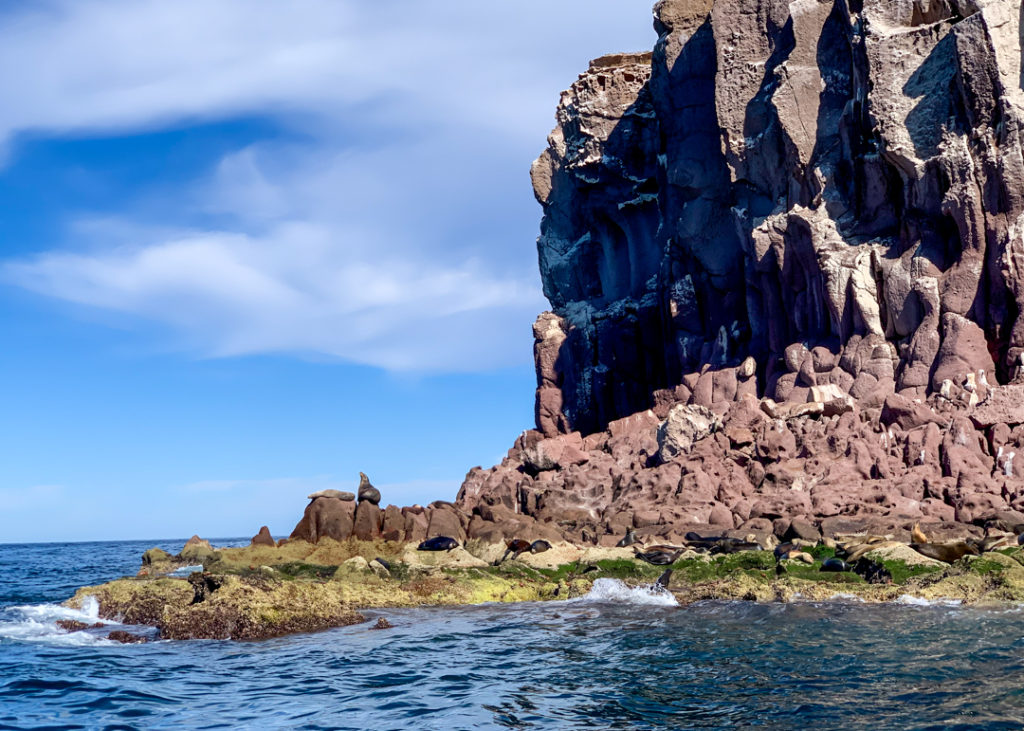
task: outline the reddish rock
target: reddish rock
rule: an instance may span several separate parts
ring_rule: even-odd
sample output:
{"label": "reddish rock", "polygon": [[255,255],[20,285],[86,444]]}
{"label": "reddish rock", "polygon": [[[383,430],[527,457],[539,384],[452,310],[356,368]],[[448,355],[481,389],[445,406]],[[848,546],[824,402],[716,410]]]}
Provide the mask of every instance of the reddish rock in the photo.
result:
{"label": "reddish rock", "polygon": [[355,513],[352,534],[355,538],[367,541],[381,537],[381,528],[382,512],[377,505],[369,501],[363,501],[358,503]]}
{"label": "reddish rock", "polygon": [[466,534],[459,517],[454,510],[446,508],[428,509],[429,518],[426,538],[445,536],[453,538],[462,543],[466,540]]}
{"label": "reddish rock", "polygon": [[385,509],[383,514],[381,528],[381,536],[384,540],[397,542],[404,539],[405,531],[405,518],[400,508],[393,505],[388,505]]}
{"label": "reddish rock", "polygon": [[251,546],[262,546],[275,547],[277,542],[273,539],[267,526],[262,526],[259,531],[258,534],[251,539]]}
{"label": "reddish rock", "polygon": [[352,536],[356,504],[352,501],[328,497],[320,497],[311,501],[307,506],[302,518],[291,533],[290,538],[316,543],[320,538],[326,537],[341,541]]}

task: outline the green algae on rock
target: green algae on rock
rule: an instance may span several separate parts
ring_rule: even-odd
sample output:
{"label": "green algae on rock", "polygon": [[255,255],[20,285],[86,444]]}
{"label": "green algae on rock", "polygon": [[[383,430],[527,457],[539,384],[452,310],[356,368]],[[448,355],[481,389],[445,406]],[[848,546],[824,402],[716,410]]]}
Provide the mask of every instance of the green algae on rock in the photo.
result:
{"label": "green algae on rock", "polygon": [[652,585],[667,567],[674,570],[668,588],[682,604],[706,600],[739,600],[765,602],[819,601],[852,596],[865,601],[893,601],[905,595],[931,600],[953,600],[974,606],[1024,601],[1024,555],[1019,549],[968,556],[951,565],[921,562],[896,550],[877,557],[893,576],[892,584],[870,584],[852,572],[821,572],[821,565],[835,552],[825,547],[812,548],[813,562],[781,561],[784,571],[777,575],[776,560],[770,551],[745,551],[716,557],[688,551],[670,567],[653,566],[604,548],[588,555],[595,559],[551,566],[516,560],[494,566],[482,560],[470,564],[459,554],[445,564],[443,553],[430,556],[432,562],[410,565],[401,559],[416,558],[401,544],[378,541],[333,541],[326,539],[316,545],[294,540],[279,547],[261,546],[216,550],[206,559],[206,570],[184,578],[141,576],[80,589],[67,604],[78,608],[88,595],[97,598],[102,618],[157,627],[164,639],[263,639],[287,634],[316,631],[363,622],[359,609],[556,600],[584,596],[597,578],[615,578],[632,585]]}

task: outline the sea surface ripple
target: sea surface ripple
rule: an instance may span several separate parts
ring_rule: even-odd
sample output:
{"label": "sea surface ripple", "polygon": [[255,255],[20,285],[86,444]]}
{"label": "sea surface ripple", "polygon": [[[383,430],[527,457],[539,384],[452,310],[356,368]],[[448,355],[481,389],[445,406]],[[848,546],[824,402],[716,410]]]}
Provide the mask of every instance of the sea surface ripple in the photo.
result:
{"label": "sea surface ripple", "polygon": [[52,622],[70,611],[56,606],[79,586],[135,572],[142,550],[155,544],[176,552],[182,540],[107,543],[0,545],[0,728],[125,729],[131,728],[392,729],[547,728],[636,729],[764,727],[773,728],[1020,728],[1024,723],[1024,616],[1019,609],[979,609],[934,605],[868,605],[857,602],[776,604],[709,602],[681,608],[649,592],[632,592],[610,583],[584,600],[531,604],[368,611],[370,619],[384,615],[396,626],[388,631],[370,631],[372,623],[262,642],[200,641],[120,645],[103,639],[103,631],[63,634]]}

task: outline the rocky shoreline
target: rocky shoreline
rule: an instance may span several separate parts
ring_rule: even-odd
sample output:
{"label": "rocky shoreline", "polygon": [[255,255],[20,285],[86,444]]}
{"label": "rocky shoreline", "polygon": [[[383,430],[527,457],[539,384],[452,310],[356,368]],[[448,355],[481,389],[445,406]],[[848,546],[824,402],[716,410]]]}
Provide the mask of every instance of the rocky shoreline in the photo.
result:
{"label": "rocky shoreline", "polygon": [[[680,604],[712,600],[775,602],[850,600],[877,602],[919,600],[959,602],[966,605],[987,606],[1024,602],[1024,554],[1015,536],[989,537],[990,551],[983,542],[909,545],[879,536],[848,537],[843,543],[795,540],[769,549],[716,537],[677,547],[583,547],[562,542],[539,554],[523,553],[501,562],[506,546],[476,541],[451,551],[419,552],[414,545],[377,541],[323,539],[316,545],[298,539],[273,546],[254,544],[245,548],[209,549],[196,539],[177,556],[151,550],[139,575],[81,589],[65,604],[76,609],[95,598],[102,619],[155,628],[161,640],[214,639],[257,640],[366,622],[362,611],[392,608],[574,599],[586,595],[600,578],[672,593]],[[932,545],[950,547],[947,563],[924,555]],[[203,552],[203,571],[174,575],[196,560],[196,550]],[[118,630],[116,639],[123,642],[143,641],[148,635]],[[657,566],[649,561],[664,553],[670,560]],[[89,630],[84,625],[64,627],[69,631]],[[872,568],[868,574],[860,570],[864,562]]]}

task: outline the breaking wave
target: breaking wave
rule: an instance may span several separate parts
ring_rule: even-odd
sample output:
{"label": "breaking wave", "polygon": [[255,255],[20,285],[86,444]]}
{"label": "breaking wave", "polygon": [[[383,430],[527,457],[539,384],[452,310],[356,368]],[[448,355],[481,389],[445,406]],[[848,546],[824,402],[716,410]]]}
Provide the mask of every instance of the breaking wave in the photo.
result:
{"label": "breaking wave", "polygon": [[110,624],[99,618],[99,605],[94,597],[85,597],[81,611],[56,604],[25,605],[8,607],[0,611],[0,639],[27,642],[42,642],[62,645],[77,646],[110,642],[89,632],[68,632],[55,625],[58,620],[71,620],[91,624]]}
{"label": "breaking wave", "polygon": [[594,583],[590,591],[584,596],[571,601],[580,602],[626,604],[657,606],[679,606],[678,602],[669,591],[658,585],[647,585],[632,587],[617,579],[605,578],[598,578]]}

